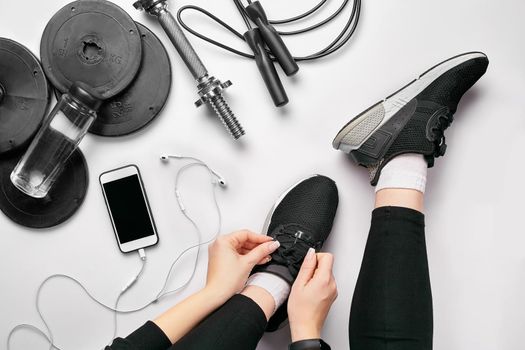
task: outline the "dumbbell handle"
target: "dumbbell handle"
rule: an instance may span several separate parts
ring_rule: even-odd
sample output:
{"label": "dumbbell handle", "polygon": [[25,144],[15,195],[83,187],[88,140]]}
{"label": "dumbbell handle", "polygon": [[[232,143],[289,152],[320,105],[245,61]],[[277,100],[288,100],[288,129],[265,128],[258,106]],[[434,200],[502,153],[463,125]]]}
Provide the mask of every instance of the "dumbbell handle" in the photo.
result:
{"label": "dumbbell handle", "polygon": [[208,74],[208,71],[195,51],[193,47],[171,13],[166,10],[159,11],[158,20],[188,68],[196,80],[203,77]]}
{"label": "dumbbell handle", "polygon": [[139,0],[133,5],[138,9],[144,9],[151,15],[157,17],[161,25],[175,47],[180,56],[197,82],[197,86],[200,99],[196,103],[197,107],[205,104],[209,105],[214,111],[235,140],[246,134],[222,95],[222,91],[231,85],[230,80],[223,83],[219,80],[209,75],[206,68],[173,16],[168,10],[166,0]]}

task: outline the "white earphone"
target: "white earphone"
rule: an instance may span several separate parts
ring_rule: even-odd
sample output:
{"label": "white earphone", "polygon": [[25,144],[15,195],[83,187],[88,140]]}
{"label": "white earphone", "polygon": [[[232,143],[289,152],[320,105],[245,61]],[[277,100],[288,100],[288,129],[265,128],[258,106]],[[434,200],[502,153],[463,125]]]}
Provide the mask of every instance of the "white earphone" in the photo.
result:
{"label": "white earphone", "polygon": [[220,186],[224,188],[227,187],[227,183],[225,179],[221,175],[206,164],[206,163],[199,159],[194,157],[185,156],[177,155],[161,155],[160,158],[162,162],[169,162],[170,159],[176,159],[183,160],[185,159],[192,160],[205,167],[217,178],[217,182]]}

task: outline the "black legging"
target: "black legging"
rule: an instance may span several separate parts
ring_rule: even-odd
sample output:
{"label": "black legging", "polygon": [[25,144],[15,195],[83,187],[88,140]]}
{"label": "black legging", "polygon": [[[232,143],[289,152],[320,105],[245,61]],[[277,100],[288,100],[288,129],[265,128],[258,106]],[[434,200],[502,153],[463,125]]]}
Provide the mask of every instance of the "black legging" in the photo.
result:
{"label": "black legging", "polygon": [[[349,329],[351,350],[432,350],[433,321],[432,316],[432,303],[426,249],[423,214],[412,209],[393,207],[383,207],[373,211],[372,222],[361,268],[352,303]],[[252,300],[242,296],[236,296],[173,346],[172,350],[201,350],[206,349],[223,350],[248,350],[255,349],[264,332],[266,321],[263,312]]]}
{"label": "black legging", "polygon": [[237,295],[233,297],[220,308],[201,323],[170,348],[172,350],[246,350],[255,349],[257,345],[264,333],[267,323],[265,314],[259,306],[251,299],[242,295]]}
{"label": "black legging", "polygon": [[[374,210],[369,236],[352,304],[349,329],[351,350],[432,350],[432,303],[426,251],[423,214],[407,208],[384,207]],[[262,309],[252,300],[242,295],[236,295],[170,348],[172,350],[254,350],[263,335],[267,323]],[[169,347],[169,341],[153,323],[150,322],[125,339],[117,339],[111,349],[163,350]]]}
{"label": "black legging", "polygon": [[350,346],[351,350],[432,350],[433,321],[432,312],[432,301],[425,241],[424,215],[412,209],[393,207],[383,207],[375,210],[372,215],[372,222],[363,260],[352,303],[349,328]]}

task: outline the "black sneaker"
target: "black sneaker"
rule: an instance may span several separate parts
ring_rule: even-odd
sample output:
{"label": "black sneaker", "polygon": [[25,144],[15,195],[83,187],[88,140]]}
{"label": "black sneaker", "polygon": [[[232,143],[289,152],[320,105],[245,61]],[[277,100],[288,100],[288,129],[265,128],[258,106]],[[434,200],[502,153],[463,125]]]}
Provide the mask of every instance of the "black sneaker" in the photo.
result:
{"label": "black sneaker", "polygon": [[[272,260],[268,263],[257,267],[251,272],[268,272],[279,276],[292,285],[299,271],[304,258],[311,247],[319,251],[330,233],[338,205],[338,192],[335,182],[326,176],[316,175],[303,180],[286,191],[275,203],[266,220],[263,232],[279,241],[281,245],[272,255]],[[267,331],[275,331],[283,325],[287,319],[287,303],[284,303],[269,321]]]}
{"label": "black sneaker", "polygon": [[454,57],[437,65],[403,88],[370,108],[352,120],[340,130],[333,142],[333,147],[349,154],[358,164],[369,168],[371,184],[376,185],[382,168],[395,156],[406,153],[415,153],[424,155],[429,167],[434,166],[434,159],[444,155],[446,150],[444,131],[453,122],[453,115],[463,94],[475,84],[486,71],[489,63],[487,56],[479,52],[471,52]]}

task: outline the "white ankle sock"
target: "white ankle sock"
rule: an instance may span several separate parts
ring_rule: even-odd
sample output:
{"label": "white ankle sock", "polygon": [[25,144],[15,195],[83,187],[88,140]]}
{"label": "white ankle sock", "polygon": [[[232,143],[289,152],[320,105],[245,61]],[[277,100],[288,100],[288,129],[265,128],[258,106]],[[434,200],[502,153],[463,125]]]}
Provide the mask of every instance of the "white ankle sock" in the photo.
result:
{"label": "white ankle sock", "polygon": [[269,273],[262,272],[258,272],[250,276],[246,284],[246,285],[250,285],[257,286],[264,289],[271,294],[275,302],[274,314],[280,306],[284,304],[287,299],[289,295],[291,290],[291,286],[282,278],[276,275]]}
{"label": "white ankle sock", "polygon": [[375,190],[377,192],[383,189],[391,188],[404,189],[413,189],[424,193],[425,191],[428,165],[422,154],[403,154],[396,157],[386,164],[382,170]]}

